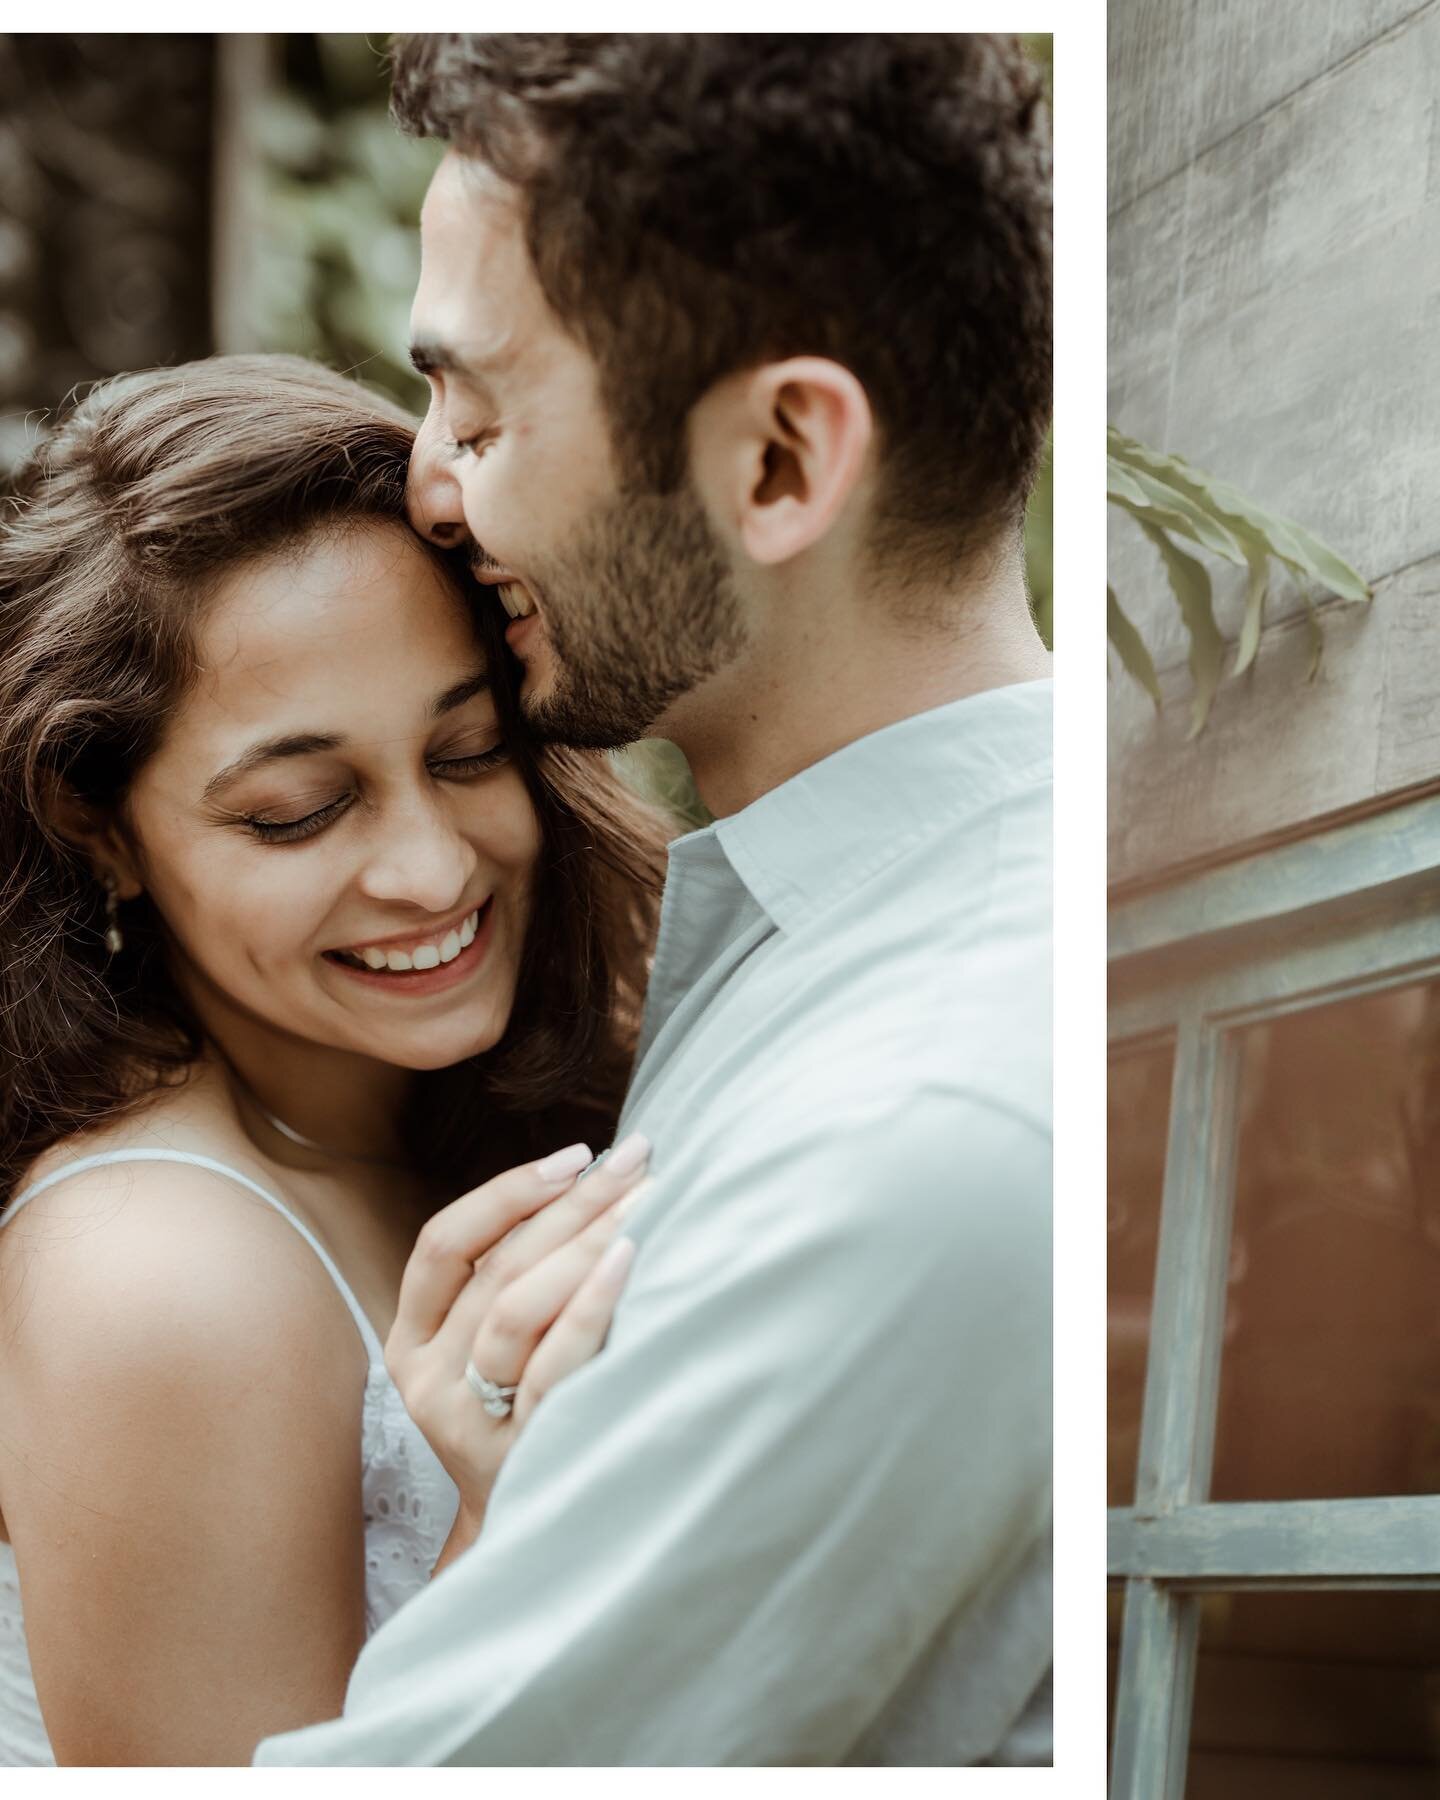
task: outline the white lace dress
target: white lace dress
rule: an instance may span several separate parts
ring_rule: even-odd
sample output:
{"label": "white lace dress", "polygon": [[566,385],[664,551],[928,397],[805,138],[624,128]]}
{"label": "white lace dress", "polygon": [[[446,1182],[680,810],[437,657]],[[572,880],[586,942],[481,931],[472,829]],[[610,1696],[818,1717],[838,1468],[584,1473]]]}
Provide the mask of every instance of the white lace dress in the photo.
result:
{"label": "white lace dress", "polygon": [[[20,1193],[0,1220],[2,1227],[30,1198],[70,1176],[106,1163],[169,1162],[192,1164],[235,1181],[271,1205],[308,1242],[336,1284],[355,1321],[367,1351],[369,1366],[363,1391],[360,1481],[364,1516],[366,1621],[367,1636],[425,1584],[453,1525],[459,1493],[407,1411],[385,1368],[379,1338],[328,1253],[283,1203],[244,1174],[205,1157],[178,1152],[120,1151],[78,1160]],[[9,1545],[0,1543],[0,1766],[53,1766],[55,1760],[39,1707],[26,1644],[15,1555]]]}

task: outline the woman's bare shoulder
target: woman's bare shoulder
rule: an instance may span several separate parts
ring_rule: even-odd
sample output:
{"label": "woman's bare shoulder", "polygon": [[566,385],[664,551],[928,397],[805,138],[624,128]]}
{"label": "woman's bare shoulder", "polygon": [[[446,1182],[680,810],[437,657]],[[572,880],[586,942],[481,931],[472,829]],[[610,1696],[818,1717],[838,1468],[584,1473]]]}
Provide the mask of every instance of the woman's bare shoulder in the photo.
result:
{"label": "woman's bare shoulder", "polygon": [[[167,1680],[218,1691],[227,1678],[258,1692],[267,1678],[288,1696],[313,1689],[306,1705],[334,1712],[363,1634],[364,1564],[359,1479],[366,1352],[334,1283],[310,1246],[276,1209],[226,1176],[186,1163],[131,1161],[82,1171],[29,1200],[0,1230],[0,1534],[11,1541],[25,1581],[26,1629],[47,1722],[61,1760],[107,1760],[114,1742],[175,1732]],[[72,1139],[50,1166],[76,1161],[83,1146]],[[103,1148],[140,1147],[121,1132]]]}
{"label": "woman's bare shoulder", "polygon": [[36,1157],[16,1183],[16,1194],[80,1161],[117,1152],[180,1150],[205,1153],[220,1161],[230,1161],[232,1148],[244,1153],[244,1140],[231,1107],[226,1105],[209,1071],[199,1068],[85,1131],[62,1138]]}
{"label": "woman's bare shoulder", "polygon": [[[327,1270],[291,1223],[264,1199],[227,1176],[187,1162],[126,1160],[83,1169],[37,1194],[0,1227],[0,1315],[8,1322],[0,1346],[8,1381],[22,1379],[28,1367],[49,1386],[69,1364],[103,1353],[110,1367],[122,1359],[243,1355],[252,1362],[279,1367],[288,1356],[364,1357],[353,1322]],[[32,1184],[85,1158],[114,1152],[174,1148],[174,1133],[153,1115],[69,1140],[38,1160],[26,1178]]]}

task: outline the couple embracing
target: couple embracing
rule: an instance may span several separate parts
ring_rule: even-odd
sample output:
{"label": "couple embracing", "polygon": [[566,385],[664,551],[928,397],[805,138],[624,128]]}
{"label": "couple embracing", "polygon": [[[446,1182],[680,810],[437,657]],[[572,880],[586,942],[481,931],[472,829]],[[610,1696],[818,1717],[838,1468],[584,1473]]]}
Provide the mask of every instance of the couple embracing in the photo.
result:
{"label": "couple embracing", "polygon": [[[0,1762],[118,1764],[944,1764],[1049,1760],[1049,680],[1027,608],[1019,525],[1050,414],[1049,151],[1037,84],[1015,43],[983,37],[544,36],[398,39],[393,106],[402,128],[449,141],[423,210],[412,350],[432,396],[422,425],[352,382],[290,357],[231,357],[114,379],[46,431],[0,545]],[[607,752],[653,734],[681,746],[715,822],[684,837],[622,783]]]}

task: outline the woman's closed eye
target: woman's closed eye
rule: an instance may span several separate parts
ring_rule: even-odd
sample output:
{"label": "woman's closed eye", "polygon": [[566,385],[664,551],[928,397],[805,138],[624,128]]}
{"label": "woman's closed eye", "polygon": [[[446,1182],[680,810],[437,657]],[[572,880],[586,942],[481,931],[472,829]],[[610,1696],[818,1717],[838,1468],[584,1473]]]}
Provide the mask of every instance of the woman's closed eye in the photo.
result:
{"label": "woman's closed eye", "polygon": [[[277,817],[273,814],[242,815],[235,821],[259,841],[272,844],[294,843],[317,834],[347,811],[357,795],[350,792],[338,796],[322,805],[300,815]],[[495,770],[508,762],[511,754],[509,745],[503,741],[482,751],[430,759],[426,766],[433,777],[446,781],[464,781]]]}
{"label": "woman's closed eye", "polygon": [[277,818],[243,814],[237,821],[250,835],[264,843],[291,843],[314,835],[340,816],[354,799],[353,794],[345,794],[303,815],[289,818]]}
{"label": "woman's closed eye", "polygon": [[509,761],[511,752],[508,743],[502,742],[485,750],[431,760],[428,765],[431,772],[443,779],[461,779],[497,768]]}

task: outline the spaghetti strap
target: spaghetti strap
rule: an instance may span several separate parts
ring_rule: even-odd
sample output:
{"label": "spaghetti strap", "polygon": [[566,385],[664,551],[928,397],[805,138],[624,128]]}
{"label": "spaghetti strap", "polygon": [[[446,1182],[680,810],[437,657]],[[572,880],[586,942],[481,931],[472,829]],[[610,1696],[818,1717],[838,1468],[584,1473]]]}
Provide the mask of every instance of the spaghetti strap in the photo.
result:
{"label": "spaghetti strap", "polygon": [[296,1217],[285,1204],[249,1176],[221,1162],[199,1154],[170,1150],[131,1149],[101,1153],[78,1159],[29,1185],[0,1212],[0,1228],[29,1200],[73,1176],[102,1166],[127,1163],[166,1163],[192,1165],[228,1179],[248,1189],[285,1218],[310,1246],[329,1274],[350,1311],[363,1340],[372,1365],[383,1365],[383,1349],[377,1333],[333,1260],[311,1230]]}

